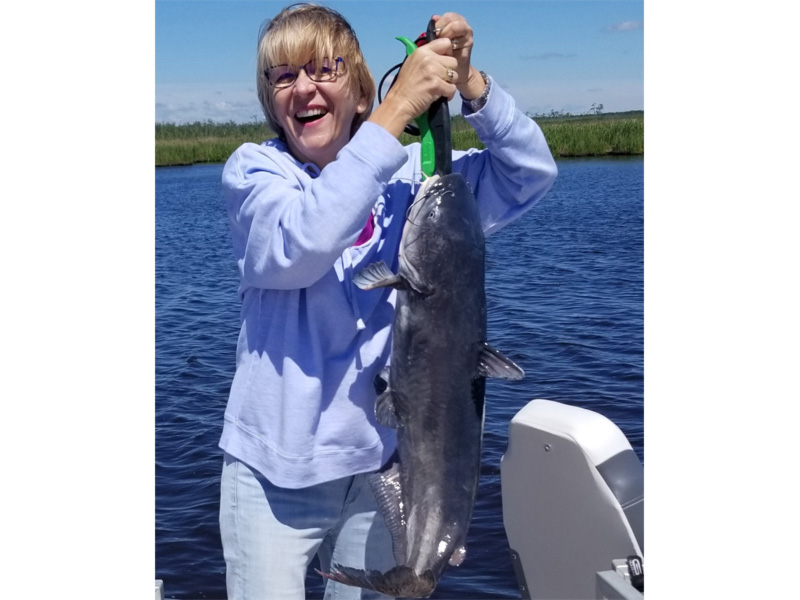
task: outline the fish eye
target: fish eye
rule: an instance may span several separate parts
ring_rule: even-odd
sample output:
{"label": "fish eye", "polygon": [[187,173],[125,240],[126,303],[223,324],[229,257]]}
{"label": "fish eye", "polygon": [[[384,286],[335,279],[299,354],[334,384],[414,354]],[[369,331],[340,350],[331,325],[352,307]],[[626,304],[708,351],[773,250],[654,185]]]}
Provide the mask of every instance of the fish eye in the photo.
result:
{"label": "fish eye", "polygon": [[437,205],[433,207],[432,207],[428,215],[428,220],[435,221],[438,219],[439,215],[439,206]]}

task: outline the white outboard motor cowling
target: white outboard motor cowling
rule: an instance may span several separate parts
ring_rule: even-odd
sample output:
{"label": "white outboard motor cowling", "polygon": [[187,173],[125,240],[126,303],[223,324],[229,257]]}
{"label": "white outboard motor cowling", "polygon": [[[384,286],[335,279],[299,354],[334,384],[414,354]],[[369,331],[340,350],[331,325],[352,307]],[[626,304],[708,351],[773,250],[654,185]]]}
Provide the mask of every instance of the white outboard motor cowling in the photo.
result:
{"label": "white outboard motor cowling", "polygon": [[517,413],[510,423],[508,448],[501,462],[501,476],[504,524],[518,581],[524,598],[577,600],[601,597],[597,574],[612,569],[613,561],[633,556],[643,559],[644,542],[643,525],[644,504],[643,467],[625,436],[613,422],[596,412],[547,400],[533,400]]}

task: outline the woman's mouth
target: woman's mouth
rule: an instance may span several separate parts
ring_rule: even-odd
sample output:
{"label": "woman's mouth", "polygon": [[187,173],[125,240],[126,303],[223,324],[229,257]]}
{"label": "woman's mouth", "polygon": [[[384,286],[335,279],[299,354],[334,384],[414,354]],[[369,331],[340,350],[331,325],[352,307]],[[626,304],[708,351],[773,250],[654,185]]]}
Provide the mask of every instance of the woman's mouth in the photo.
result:
{"label": "woman's mouth", "polygon": [[320,107],[316,108],[309,108],[298,111],[295,115],[295,119],[304,125],[318,120],[325,116],[328,112],[326,109]]}

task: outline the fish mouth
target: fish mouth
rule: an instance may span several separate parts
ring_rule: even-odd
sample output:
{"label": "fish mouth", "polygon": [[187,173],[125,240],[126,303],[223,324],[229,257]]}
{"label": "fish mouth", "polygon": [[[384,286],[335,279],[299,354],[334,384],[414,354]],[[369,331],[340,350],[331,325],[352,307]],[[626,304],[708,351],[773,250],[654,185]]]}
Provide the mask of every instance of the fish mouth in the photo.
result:
{"label": "fish mouth", "polygon": [[304,125],[320,120],[327,115],[329,111],[322,107],[309,107],[297,111],[294,116],[295,120]]}
{"label": "fish mouth", "polygon": [[401,238],[399,257],[401,266],[407,267],[407,270],[413,270],[407,259],[407,250],[419,238],[419,232],[417,228],[419,216],[425,213],[426,208],[434,199],[429,193],[440,177],[437,173],[423,181],[414,199],[407,209],[406,216],[406,223]]}
{"label": "fish mouth", "polygon": [[439,174],[434,174],[423,181],[413,201],[407,210],[406,216],[407,220],[415,223],[416,216],[423,212],[426,206],[431,200],[429,193],[436,183],[440,178]]}
{"label": "fish mouth", "polygon": [[399,254],[399,271],[414,290],[425,295],[432,293],[433,289],[427,284],[418,269],[410,258],[412,246],[423,236],[418,226],[421,215],[425,215],[431,204],[437,202],[437,195],[432,192],[440,178],[439,174],[434,174],[423,181],[412,203],[408,208],[406,215],[406,224],[402,233]]}

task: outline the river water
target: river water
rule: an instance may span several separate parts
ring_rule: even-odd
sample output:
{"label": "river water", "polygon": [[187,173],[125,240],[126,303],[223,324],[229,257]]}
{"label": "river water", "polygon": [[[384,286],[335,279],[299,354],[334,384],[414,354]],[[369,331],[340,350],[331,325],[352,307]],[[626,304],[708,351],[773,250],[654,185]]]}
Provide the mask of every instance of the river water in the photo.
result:
{"label": "river water", "polygon": [[[644,164],[641,158],[559,160],[559,177],[546,198],[526,215],[487,240],[488,341],[524,368],[526,376],[521,382],[488,381],[482,476],[463,565],[444,572],[433,598],[519,598],[503,527],[500,488],[500,460],[506,448],[509,420],[532,398],[545,398],[594,410],[613,420],[627,436],[640,459],[644,460],[643,403],[643,294]],[[221,165],[156,168],[156,300],[156,521],[155,578],[163,579],[168,599],[225,598],[225,568],[218,528],[218,498],[222,453],[217,446],[234,365],[239,306],[236,293],[238,279],[220,187]],[[322,580],[312,572],[307,580],[309,598],[322,598]]]}

